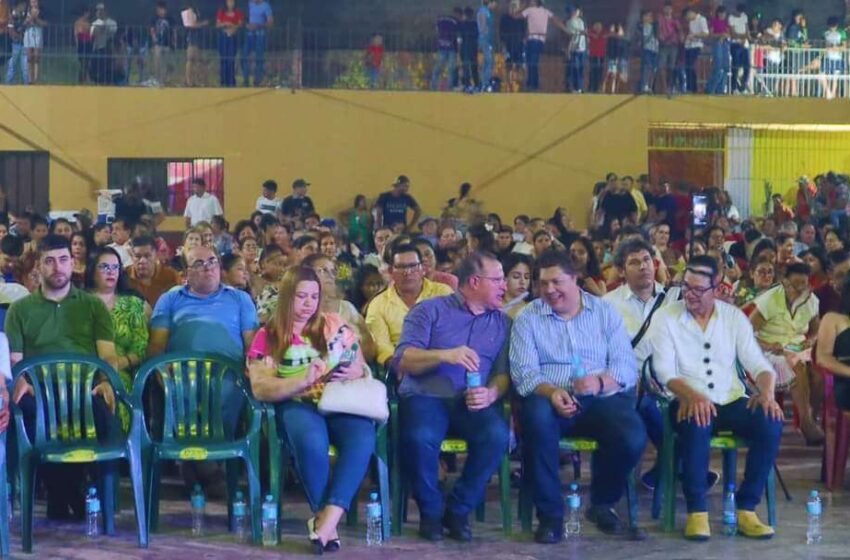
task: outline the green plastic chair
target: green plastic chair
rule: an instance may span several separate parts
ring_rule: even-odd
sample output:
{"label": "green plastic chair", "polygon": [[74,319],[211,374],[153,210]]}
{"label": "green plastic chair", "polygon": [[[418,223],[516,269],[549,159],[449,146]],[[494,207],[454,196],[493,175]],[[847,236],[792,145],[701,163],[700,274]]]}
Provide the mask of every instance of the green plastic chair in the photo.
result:
{"label": "green plastic chair", "polygon": [[[393,508],[392,523],[392,530],[393,534],[400,536],[402,531],[402,524],[406,519],[408,497],[407,492],[407,484],[401,466],[398,397],[393,393],[390,398],[390,433],[392,440],[392,459],[391,464],[392,474],[390,478]],[[510,498],[511,485],[510,476],[510,464],[508,450],[506,448],[498,471],[503,534],[509,536],[512,531],[511,507]],[[462,439],[445,439],[441,445],[441,453],[465,454],[468,450],[466,441]],[[476,510],[476,521],[481,522],[485,521],[485,498]],[[503,402],[505,420],[510,421],[510,406],[506,398]]]}
{"label": "green plastic chair", "polygon": [[[148,502],[147,519],[152,532],[157,532],[159,523],[160,462],[168,460],[193,461],[226,461],[228,492],[228,523],[232,530],[232,500],[235,495],[239,472],[238,460],[244,461],[247,469],[253,540],[257,543],[261,542],[261,505],[259,463],[259,452],[263,408],[254,398],[244,374],[244,365],[217,354],[182,352],[166,354],[143,363],[135,378],[133,390],[134,418],[131,439],[132,445],[142,458]],[[225,435],[222,414],[222,382],[225,377],[231,377],[245,398],[249,422],[244,436],[229,438]],[[163,436],[161,441],[154,440],[146,427],[142,405],[145,388],[151,378],[162,385],[164,400]]]}
{"label": "green plastic chair", "polygon": [[[660,514],[662,521],[662,529],[666,532],[673,532],[675,528],[676,484],[676,461],[675,452],[677,435],[670,412],[671,398],[661,388],[654,375],[648,359],[643,368],[643,386],[645,391],[657,398],[663,422],[663,437],[660,452],[660,472],[659,481],[653,493],[652,514],[653,519],[658,519]],[[710,442],[710,449],[722,451],[723,461],[722,485],[725,489],[729,483],[735,483],[737,475],[737,452],[748,447],[747,441],[734,435],[730,432],[719,432]],[[776,527],[777,520],[776,509],[775,468],[769,471],[765,492],[769,526]],[[744,382],[745,388],[749,386],[739,366],[739,374]]]}
{"label": "green plastic chair", "polygon": [[[283,478],[286,472],[282,465],[290,465],[291,453],[287,444],[281,440],[277,427],[274,405],[266,403],[266,427],[268,440],[270,465],[269,474],[270,479],[269,486],[271,495],[277,498],[279,518],[282,519],[283,503]],[[379,482],[379,493],[383,515],[382,520],[382,534],[384,540],[390,540],[390,502],[387,442],[387,425],[382,425],[377,427],[376,447],[373,453]],[[347,513],[347,526],[356,526],[358,521],[358,500],[356,494]],[[329,456],[336,457],[336,449],[332,444],[329,449]],[[280,531],[281,524],[277,524]]]}
{"label": "green plastic chair", "polygon": [[[533,503],[531,493],[527,485],[528,481],[523,477],[521,483],[518,502],[518,511],[523,532],[528,532],[532,531]],[[559,449],[564,452],[579,453],[585,452],[590,453],[596,452],[599,448],[598,441],[587,438],[562,438],[559,442]],[[629,527],[637,528],[637,515],[638,503],[634,471],[627,478],[626,493]],[[578,481],[580,474],[580,466],[574,466],[574,478]]]}
{"label": "green plastic chair", "polygon": [[[22,543],[24,552],[31,553],[32,547],[33,507],[36,468],[42,463],[86,463],[111,461],[123,459],[129,462],[134,495],[139,547],[147,548],[148,536],[145,512],[141,457],[128,440],[102,444],[98,441],[95,427],[92,391],[102,375],[111,385],[118,403],[124,403],[132,412],[137,412],[129,398],[118,375],[110,365],[98,358],[75,354],[54,354],[22,361],[13,368],[14,382],[25,376],[34,388],[35,411],[35,433],[32,442],[26,431],[23,414],[19,407],[13,406],[17,432],[18,456],[21,485]],[[118,473],[114,472],[106,475],[101,482],[104,532],[109,535],[115,534],[114,523],[115,499]],[[1,498],[0,510],[6,509],[7,498]],[[137,428],[138,420],[134,420],[133,428]],[[0,484],[4,488],[0,492],[5,493],[5,484]],[[0,513],[6,521],[8,515]]]}

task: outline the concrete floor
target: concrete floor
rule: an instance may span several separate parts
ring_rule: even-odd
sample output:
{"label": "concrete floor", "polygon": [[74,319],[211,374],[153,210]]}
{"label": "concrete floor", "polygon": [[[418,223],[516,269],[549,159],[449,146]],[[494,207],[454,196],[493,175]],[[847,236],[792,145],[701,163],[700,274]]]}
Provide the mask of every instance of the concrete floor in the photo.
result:
{"label": "concrete floor", "polygon": [[[529,535],[520,534],[519,524],[515,521],[513,538],[503,538],[499,524],[499,509],[495,486],[491,486],[487,504],[487,522],[473,525],[474,542],[462,545],[448,541],[436,545],[416,539],[416,507],[411,505],[411,519],[404,529],[404,535],[377,549],[365,547],[361,513],[361,525],[355,528],[341,527],[343,550],[336,556],[347,559],[402,558],[422,560],[455,558],[491,560],[573,558],[687,559],[694,558],[711,559],[768,558],[772,560],[811,558],[833,559],[850,558],[850,537],[846,531],[850,523],[850,493],[824,493],[824,542],[816,547],[805,545],[805,497],[812,488],[823,489],[819,481],[820,449],[804,448],[800,435],[785,433],[779,467],[794,499],[787,503],[778,488],[779,533],[772,541],[751,541],[741,537],[721,536],[720,518],[721,500],[719,486],[714,489],[711,498],[711,513],[714,536],[708,543],[689,543],[678,534],[662,534],[657,523],[649,519],[650,493],[641,490],[640,521],[650,534],[648,541],[637,543],[603,536],[587,523],[579,540],[552,546],[536,545]],[[304,523],[310,513],[298,491],[288,496],[289,505],[283,520],[283,541],[278,548],[270,549],[235,544],[225,530],[226,514],[222,503],[211,503],[208,507],[209,536],[195,539],[190,536],[188,502],[178,496],[177,480],[162,505],[162,532],[151,536],[151,546],[146,550],[137,548],[130,499],[124,500],[117,536],[90,542],[85,539],[83,524],[46,522],[42,506],[37,509],[34,551],[33,556],[21,553],[19,534],[13,530],[13,557],[99,560],[148,559],[225,559],[296,558],[310,556]],[[677,507],[679,531],[683,523],[684,507],[680,496]],[[564,479],[569,479],[571,469],[566,469]],[[759,513],[766,519],[763,506]],[[745,462],[739,459],[739,469]]]}

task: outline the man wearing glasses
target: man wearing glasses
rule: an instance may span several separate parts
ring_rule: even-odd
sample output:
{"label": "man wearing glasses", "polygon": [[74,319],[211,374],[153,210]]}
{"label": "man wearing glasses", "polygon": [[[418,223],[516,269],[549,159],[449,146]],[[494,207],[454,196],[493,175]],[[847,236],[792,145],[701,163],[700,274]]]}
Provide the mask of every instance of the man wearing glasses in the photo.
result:
{"label": "man wearing glasses", "polygon": [[[716,299],[715,290],[719,279],[717,262],[709,256],[696,256],[688,264],[682,282],[683,300],[660,310],[650,329],[654,370],[660,384],[676,398],[671,408],[678,436],[678,449],[682,464],[682,485],[688,513],[684,537],[693,540],[707,540],[710,536],[706,497],[710,439],[715,431],[730,431],[749,442],[744,479],[736,493],[738,530],[743,536],[762,539],[773,537],[774,529],[760,521],[754,512],[778,453],[782,428],[783,413],[774,399],[776,374],[759,346],[750,322],[739,309]],[[737,361],[754,377],[758,393],[747,399],[744,385],[737,372]]]}
{"label": "man wearing glasses", "polygon": [[[199,245],[183,255],[187,280],[186,285],[169,291],[161,296],[154,307],[150,322],[150,341],[148,347],[148,358],[167,352],[207,352],[221,354],[237,362],[242,362],[258,327],[258,320],[255,306],[246,292],[221,284],[220,260],[212,248]],[[222,386],[223,423],[225,431],[231,436],[234,432],[245,400],[230,378],[226,378]]]}
{"label": "man wearing glasses", "polygon": [[[517,391],[523,399],[521,405],[524,480],[531,488],[539,519],[535,540],[542,544],[555,544],[563,538],[564,502],[561,497],[559,440],[563,437],[582,437],[595,439],[600,445],[593,458],[589,508],[585,514],[604,534],[619,535],[626,531],[614,508],[625,492],[627,477],[641,459],[647,440],[645,427],[635,408],[638,365],[623,320],[613,305],[582,290],[577,283],[577,271],[569,253],[548,249],[538,260],[540,298],[529,304],[515,319],[510,340],[510,373]],[[645,532],[633,526],[629,536],[636,540],[645,539]]]}
{"label": "man wearing glasses", "polygon": [[387,365],[394,353],[401,337],[404,320],[411,308],[422,301],[432,298],[451,294],[453,289],[443,284],[426,279],[420,251],[412,244],[399,244],[391,249],[391,264],[390,269],[392,284],[387,289],[375,296],[368,306],[366,317],[366,324],[377,346],[377,359],[380,364]]}
{"label": "man wearing glasses", "polygon": [[[467,515],[483,500],[486,486],[508,449],[509,431],[497,402],[508,389],[507,344],[510,320],[501,310],[506,284],[502,266],[493,254],[475,253],[465,259],[458,270],[459,290],[453,294],[430,299],[414,307],[404,320],[403,332],[393,360],[395,369],[402,375],[399,388],[400,440],[402,462],[420,511],[420,536],[431,541],[442,540],[444,527],[451,539],[468,542],[472,537]],[[440,444],[450,435],[466,440],[468,453],[463,472],[445,500],[438,482]]]}

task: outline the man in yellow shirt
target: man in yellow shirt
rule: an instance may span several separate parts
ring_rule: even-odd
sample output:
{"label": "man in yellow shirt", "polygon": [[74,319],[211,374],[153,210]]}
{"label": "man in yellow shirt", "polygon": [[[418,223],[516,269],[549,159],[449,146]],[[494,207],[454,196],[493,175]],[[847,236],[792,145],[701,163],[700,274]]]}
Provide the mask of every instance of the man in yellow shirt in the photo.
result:
{"label": "man in yellow shirt", "polygon": [[643,223],[647,215],[648,207],[644,194],[631,176],[624,176],[621,180],[623,184],[623,190],[629,192],[634,199],[638,210],[638,224]]}
{"label": "man in yellow shirt", "polygon": [[384,366],[392,357],[401,336],[404,320],[410,309],[418,303],[424,300],[453,293],[452,289],[444,284],[430,281],[426,278],[419,250],[413,244],[401,244],[392,248],[390,272],[393,282],[387,289],[376,296],[369,304],[366,316],[366,324],[377,346],[377,361]]}

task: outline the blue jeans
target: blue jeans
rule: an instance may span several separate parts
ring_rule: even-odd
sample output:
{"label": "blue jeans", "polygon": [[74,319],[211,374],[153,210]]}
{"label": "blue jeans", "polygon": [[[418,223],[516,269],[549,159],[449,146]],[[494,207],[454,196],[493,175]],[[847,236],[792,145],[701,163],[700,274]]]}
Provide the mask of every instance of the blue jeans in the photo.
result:
{"label": "blue jeans", "polygon": [[[730,52],[732,76],[732,89],[736,89],[740,92],[745,92],[748,86],[750,70],[750,56],[749,49],[738,43],[732,43],[730,46]],[[740,78],[738,77],[740,72]]]}
{"label": "blue jeans", "polygon": [[658,51],[643,50],[641,60],[641,73],[639,87],[639,93],[647,92],[651,93],[654,88],[655,79],[658,68]]}
{"label": "blue jeans", "polygon": [[266,41],[266,31],[261,29],[246,32],[242,55],[242,68],[243,80],[245,87],[250,85],[250,67],[249,56],[253,50],[255,56],[254,65],[254,87],[261,85],[264,74],[265,51]]}
{"label": "blue jeans", "polygon": [[682,91],[692,93],[697,93],[697,81],[696,64],[701,53],[701,48],[685,49],[685,67],[684,71],[685,75],[685,86]]}
{"label": "blue jeans", "polygon": [[729,41],[723,40],[716,43],[713,48],[713,69],[712,74],[706,86],[706,94],[727,94],[727,88],[726,83],[730,68],[730,45]]}
{"label": "blue jeans", "polygon": [[380,77],[380,67],[367,67],[367,72],[369,79],[371,89],[376,89],[379,87]]}
{"label": "blue jeans", "polygon": [[437,58],[432,75],[431,84],[431,90],[438,90],[444,69],[448,68],[448,75],[450,84],[455,71],[457,53],[452,49],[439,49],[437,52]]}
{"label": "blue jeans", "polygon": [[509,435],[508,427],[501,413],[501,403],[497,402],[486,409],[474,412],[468,410],[462,398],[450,399],[422,396],[409,396],[400,400],[400,448],[403,464],[420,511],[421,519],[439,520],[444,514],[444,499],[438,483],[439,458],[441,443],[450,434],[465,439],[468,445],[468,454],[461,477],[457,481],[448,498],[446,509],[457,515],[467,515],[483,501],[487,482],[496,471],[502,458],[508,449]]}
{"label": "blue jeans", "polygon": [[524,462],[523,476],[532,489],[532,497],[541,520],[561,520],[564,516],[564,503],[562,499],[559,459],[559,440],[563,437],[584,437],[596,440],[599,446],[592,459],[592,477],[590,491],[591,505],[610,507],[619,501],[625,490],[627,477],[637,464],[645,448],[647,436],[643,423],[635,409],[635,396],[622,393],[605,398],[579,397],[581,410],[572,418],[564,418],[558,415],[547,398],[532,394],[522,401],[521,417],[523,458]]}
{"label": "blue jeans", "polygon": [[17,62],[21,69],[22,83],[25,85],[29,85],[30,81],[28,65],[28,59],[26,51],[23,47],[22,43],[16,42],[12,42],[11,47],[12,48],[11,55],[8,61],[8,65],[5,80],[6,85],[15,82],[15,62]]}
{"label": "blue jeans", "polygon": [[529,39],[526,45],[527,79],[527,89],[535,91],[539,89],[539,60],[544,46],[544,42],[539,40]]}
{"label": "blue jeans", "polygon": [[567,68],[568,84],[568,91],[579,92],[584,89],[584,70],[587,57],[587,53],[583,51],[581,52],[574,52],[570,54]]}
{"label": "blue jeans", "polygon": [[483,66],[481,76],[481,82],[480,86],[482,90],[490,86],[493,74],[494,62],[494,56],[493,47],[488,37],[479,36],[479,48],[483,55]]}
{"label": "blue jeans", "polygon": [[[314,513],[327,505],[333,505],[348,510],[366,473],[375,448],[376,431],[374,422],[362,417],[343,414],[321,415],[313,404],[290,400],[275,405],[276,417],[279,431],[283,434],[292,453],[297,471],[303,483],[308,501]],[[337,459],[331,477],[328,451],[332,443],[337,449]]]}
{"label": "blue jeans", "polygon": [[[717,414],[708,427],[699,427],[694,421],[677,422],[678,446],[682,467],[682,485],[688,513],[707,511],[705,495],[707,491],[707,475],[710,457],[710,441],[713,434],[719,431],[731,431],[737,436],[747,440],[749,445],[743,482],[739,486],[736,495],[737,509],[753,511],[759,502],[779,450],[783,422],[767,418],[761,408],[752,411],[747,408],[747,399],[741,398],[727,405],[716,406]],[[670,411],[674,418],[678,410],[679,401],[673,401]]]}
{"label": "blue jeans", "polygon": [[231,87],[236,87],[236,74],[237,36],[229,36],[223,32],[220,32],[218,42],[220,61],[220,82],[222,86]]}

